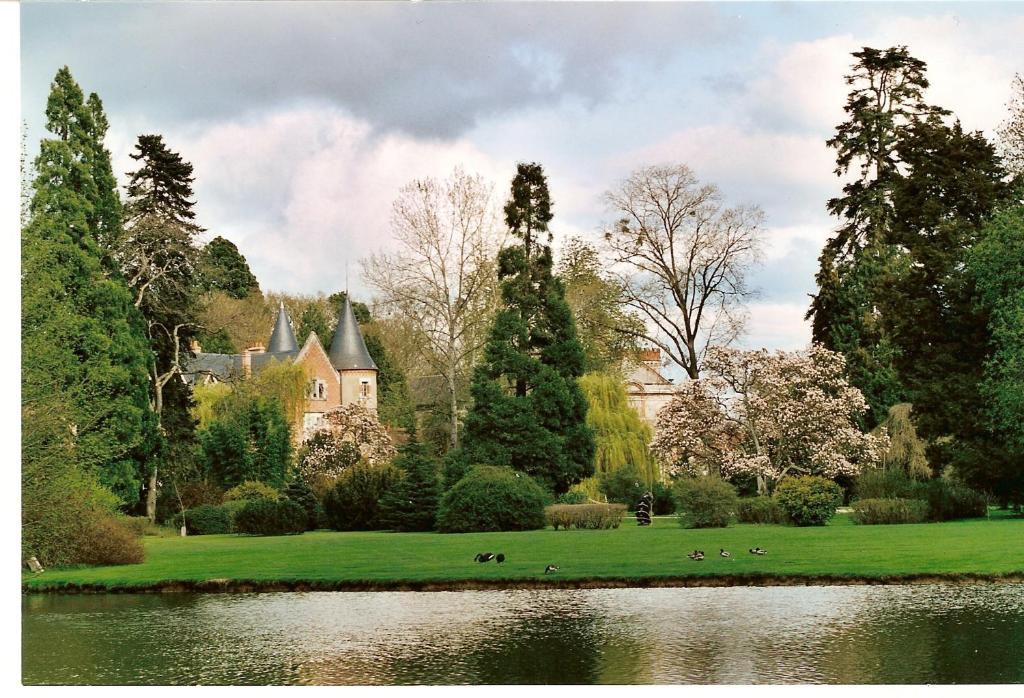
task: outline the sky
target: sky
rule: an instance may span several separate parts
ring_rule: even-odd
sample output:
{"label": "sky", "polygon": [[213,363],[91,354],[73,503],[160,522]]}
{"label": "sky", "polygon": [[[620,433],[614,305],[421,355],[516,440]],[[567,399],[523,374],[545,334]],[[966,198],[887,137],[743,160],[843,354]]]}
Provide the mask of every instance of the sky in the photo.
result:
{"label": "sky", "polygon": [[117,3],[28,1],[21,6],[22,108],[32,158],[44,133],[43,111],[52,76],[66,64],[84,90],[102,97],[111,126],[107,141],[118,174],[134,169],[129,154],[139,133],[158,133],[194,167],[196,210],[207,240],[219,234],[237,243],[265,290],[327,294],[344,287],[347,265],[353,295],[368,294],[358,275],[358,259],[392,246],[390,206],[402,186],[414,178],[447,176],[458,165],[493,182],[495,203],[504,203],[517,161],[539,161],[548,175],[555,215],[551,227],[557,241],[575,235],[594,240],[612,216],[602,195],[643,165],[685,163],[701,181],[718,185],[727,205],[756,204],[765,210],[766,259],[750,276],[759,293],[751,303],[745,346],[797,350],[811,340],[805,314],[821,247],[836,226],[824,206],[842,188],[826,141],[842,120],[852,51],[901,45],[928,64],[928,101],[952,110],[967,128],[992,136],[1006,116],[1013,75],[1024,70],[1024,3],[498,3]]}

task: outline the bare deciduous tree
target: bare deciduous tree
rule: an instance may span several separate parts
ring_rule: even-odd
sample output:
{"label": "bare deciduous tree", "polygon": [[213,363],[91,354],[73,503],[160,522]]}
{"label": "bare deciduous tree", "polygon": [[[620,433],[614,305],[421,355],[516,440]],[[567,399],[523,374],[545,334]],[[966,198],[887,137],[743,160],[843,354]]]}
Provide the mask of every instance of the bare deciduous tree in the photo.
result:
{"label": "bare deciduous tree", "polygon": [[1008,170],[1020,176],[1024,176],[1024,76],[1018,73],[1015,77],[1012,86],[1012,95],[1008,105],[1009,116],[1001,125],[998,132],[1001,155]]}
{"label": "bare deciduous tree", "polygon": [[697,379],[706,349],[712,345],[729,345],[742,331],[746,318],[744,301],[753,294],[746,281],[747,271],[761,256],[763,212],[757,206],[723,207],[721,193],[715,185],[700,183],[686,164],[665,166],[649,166],[634,171],[616,190],[606,193],[606,201],[620,219],[604,233],[605,247],[623,288],[625,304],[643,318],[647,326],[641,331],[627,328],[620,330],[657,345],[672,362],[682,367],[692,379]]}
{"label": "bare deciduous tree", "polygon": [[446,180],[416,180],[403,187],[393,206],[391,224],[400,248],[396,252],[375,254],[361,261],[364,279],[380,294],[378,305],[385,313],[408,318],[414,331],[419,337],[418,348],[434,371],[444,379],[451,413],[450,442],[452,448],[457,447],[460,398],[476,355],[484,345],[489,324],[496,306],[498,288],[494,263],[499,245],[497,219],[492,202],[492,187],[479,176],[469,175],[457,168]]}

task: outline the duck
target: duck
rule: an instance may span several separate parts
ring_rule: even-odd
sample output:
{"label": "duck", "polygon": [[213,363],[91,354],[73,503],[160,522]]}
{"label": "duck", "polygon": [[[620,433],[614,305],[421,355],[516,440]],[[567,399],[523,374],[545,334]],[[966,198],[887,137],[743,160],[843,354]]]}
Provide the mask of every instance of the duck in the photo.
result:
{"label": "duck", "polygon": [[558,571],[559,567],[555,565],[550,564],[546,566],[544,573],[546,574],[550,574]]}
{"label": "duck", "polygon": [[731,554],[727,551],[723,549],[720,549],[720,556],[724,558],[730,558]]}
{"label": "duck", "polygon": [[704,555],[703,551],[696,550],[686,556],[695,561],[699,561],[704,559]]}
{"label": "duck", "polygon": [[760,555],[764,555],[768,552],[760,547],[750,548],[749,551],[751,554]]}
{"label": "duck", "polygon": [[504,562],[506,558],[504,554],[502,553],[498,553],[495,558],[496,562],[496,563],[500,564]]}
{"label": "duck", "polygon": [[479,553],[475,556],[474,560],[477,562],[484,563],[494,559],[495,555],[490,552],[485,553]]}

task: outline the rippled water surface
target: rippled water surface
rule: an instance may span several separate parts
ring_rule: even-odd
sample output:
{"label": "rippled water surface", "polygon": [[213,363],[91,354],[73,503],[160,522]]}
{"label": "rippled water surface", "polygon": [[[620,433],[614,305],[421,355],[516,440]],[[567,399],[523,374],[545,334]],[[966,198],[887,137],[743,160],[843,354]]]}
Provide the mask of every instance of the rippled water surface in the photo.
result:
{"label": "rippled water surface", "polygon": [[838,683],[1024,683],[1024,585],[968,586],[922,586],[571,590],[536,591],[212,594],[29,596],[23,598],[23,681],[27,684],[435,684]]}

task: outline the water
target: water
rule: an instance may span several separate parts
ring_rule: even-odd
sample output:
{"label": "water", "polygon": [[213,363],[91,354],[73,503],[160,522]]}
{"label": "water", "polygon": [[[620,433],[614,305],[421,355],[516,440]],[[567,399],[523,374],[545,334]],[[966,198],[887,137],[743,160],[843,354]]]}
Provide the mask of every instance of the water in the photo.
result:
{"label": "water", "polygon": [[623,684],[850,683],[1024,683],[1024,585],[885,586],[430,592],[95,595],[36,595],[23,597],[23,682],[29,684]]}

